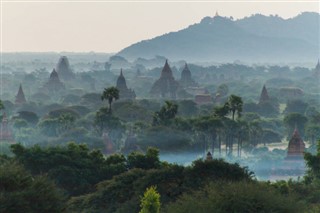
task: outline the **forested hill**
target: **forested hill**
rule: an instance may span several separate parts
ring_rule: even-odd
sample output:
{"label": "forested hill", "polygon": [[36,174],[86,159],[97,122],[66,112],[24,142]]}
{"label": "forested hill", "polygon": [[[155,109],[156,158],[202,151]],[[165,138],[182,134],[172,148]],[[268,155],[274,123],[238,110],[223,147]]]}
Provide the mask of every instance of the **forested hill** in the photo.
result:
{"label": "forested hill", "polygon": [[135,59],[139,57],[150,58],[156,55],[162,55],[173,60],[177,60],[182,59],[192,61],[231,61],[235,60],[252,61],[269,61],[273,62],[286,61],[307,61],[316,60],[319,55],[319,41],[320,15],[317,13],[305,12],[293,18],[286,19],[276,16],[265,16],[259,14],[237,20],[220,16],[210,17],[203,18],[200,23],[194,24],[186,28],[176,32],[172,32],[147,40],[141,41],[121,50],[118,54],[119,55],[129,59]]}

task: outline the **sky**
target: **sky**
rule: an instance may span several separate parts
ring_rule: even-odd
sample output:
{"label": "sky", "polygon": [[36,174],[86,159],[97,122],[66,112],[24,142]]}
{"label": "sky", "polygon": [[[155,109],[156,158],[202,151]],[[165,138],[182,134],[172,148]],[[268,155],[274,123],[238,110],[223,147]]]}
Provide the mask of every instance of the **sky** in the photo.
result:
{"label": "sky", "polygon": [[204,16],[214,16],[217,10],[220,16],[232,17],[238,19],[258,13],[266,15],[277,14],[284,18],[291,18],[305,11],[319,12],[319,1],[313,1],[261,1],[249,1],[245,2],[233,1],[204,1],[198,2],[174,1],[137,1],[107,2],[102,0],[92,1],[79,1],[45,0],[39,1],[19,0],[0,0],[1,24],[1,52],[60,52],[64,51],[71,52],[101,52],[114,53],[134,43],[170,32],[180,30],[200,21]]}

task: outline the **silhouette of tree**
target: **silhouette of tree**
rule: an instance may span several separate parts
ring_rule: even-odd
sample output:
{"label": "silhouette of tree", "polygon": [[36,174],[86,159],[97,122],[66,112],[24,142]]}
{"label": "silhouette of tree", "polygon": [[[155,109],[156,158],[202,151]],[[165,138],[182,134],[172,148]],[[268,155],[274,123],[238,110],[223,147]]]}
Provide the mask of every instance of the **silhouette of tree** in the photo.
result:
{"label": "silhouette of tree", "polygon": [[119,98],[119,90],[115,87],[108,87],[110,88],[105,88],[101,97],[102,100],[107,100],[109,104],[109,110],[110,114],[112,112],[111,105],[113,101],[114,100],[118,100]]}

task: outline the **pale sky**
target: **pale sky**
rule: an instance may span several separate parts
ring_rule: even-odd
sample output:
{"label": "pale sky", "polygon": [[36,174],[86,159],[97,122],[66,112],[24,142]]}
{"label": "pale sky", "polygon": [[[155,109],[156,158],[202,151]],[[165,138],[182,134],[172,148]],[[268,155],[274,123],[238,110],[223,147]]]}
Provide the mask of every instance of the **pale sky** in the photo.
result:
{"label": "pale sky", "polygon": [[229,2],[225,1],[215,2],[210,2],[206,1],[200,2],[154,2],[141,1],[139,2],[107,2],[97,1],[93,2],[69,1],[29,1],[1,0],[1,37],[2,41],[1,52],[39,52],[54,51],[87,52],[91,51],[100,52],[117,52],[131,44],[145,39],[149,39],[172,31],[177,31],[198,22],[205,16],[214,16],[217,10],[220,16],[232,16],[236,19],[258,13],[266,15],[277,14],[282,17],[287,18],[293,17],[304,11],[308,11],[319,12],[319,2],[315,1],[287,2],[281,1],[283,3],[266,1],[258,3],[257,1],[243,2]]}

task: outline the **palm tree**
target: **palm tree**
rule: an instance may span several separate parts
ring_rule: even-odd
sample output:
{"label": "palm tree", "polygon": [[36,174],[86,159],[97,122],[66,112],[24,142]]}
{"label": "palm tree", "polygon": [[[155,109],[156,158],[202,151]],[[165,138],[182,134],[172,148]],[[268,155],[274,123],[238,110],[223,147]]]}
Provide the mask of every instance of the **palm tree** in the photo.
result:
{"label": "palm tree", "polygon": [[107,100],[109,104],[109,113],[111,113],[111,105],[113,101],[114,100],[118,100],[119,98],[119,90],[115,87],[108,87],[110,88],[105,88],[101,97],[101,100]]}
{"label": "palm tree", "polygon": [[170,101],[165,101],[165,105],[161,107],[160,111],[159,112],[155,112],[153,119],[153,125],[165,124],[169,122],[170,120],[174,119],[176,115],[178,112],[178,105]]}
{"label": "palm tree", "polygon": [[226,103],[229,109],[229,110],[232,114],[232,120],[234,120],[235,112],[237,112],[239,118],[241,115],[243,103],[242,98],[238,96],[234,95],[231,95],[228,100],[227,103]]}

